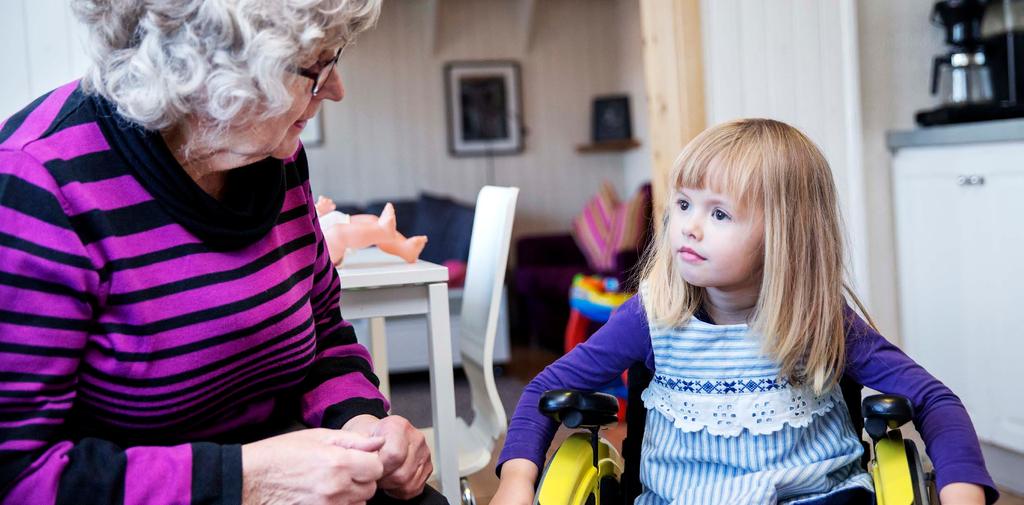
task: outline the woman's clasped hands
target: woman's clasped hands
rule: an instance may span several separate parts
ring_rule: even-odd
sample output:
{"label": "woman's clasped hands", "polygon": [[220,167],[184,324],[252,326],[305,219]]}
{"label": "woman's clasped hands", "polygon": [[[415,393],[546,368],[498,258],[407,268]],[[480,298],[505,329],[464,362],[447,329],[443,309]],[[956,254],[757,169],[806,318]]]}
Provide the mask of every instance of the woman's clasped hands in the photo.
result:
{"label": "woman's clasped hands", "polygon": [[422,434],[403,418],[393,415],[380,420],[371,416],[356,416],[340,430],[319,428],[301,430],[244,445],[242,449],[243,484],[242,502],[247,505],[288,503],[331,504],[361,504],[371,499],[379,489],[398,499],[409,499],[422,493],[426,482],[433,470],[428,449]]}

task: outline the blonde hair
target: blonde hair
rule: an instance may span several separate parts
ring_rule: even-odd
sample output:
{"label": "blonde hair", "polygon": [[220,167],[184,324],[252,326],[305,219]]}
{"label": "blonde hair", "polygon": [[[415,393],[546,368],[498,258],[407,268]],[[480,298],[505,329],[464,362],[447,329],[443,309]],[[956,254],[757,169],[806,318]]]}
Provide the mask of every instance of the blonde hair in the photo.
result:
{"label": "blonde hair", "polygon": [[[818,394],[836,383],[842,374],[845,357],[845,293],[863,313],[863,307],[845,282],[843,235],[837,193],[827,161],[816,145],[800,131],[782,122],[766,119],[745,119],[725,123],[705,130],[687,145],[676,160],[669,179],[673,187],[705,188],[734,197],[743,209],[764,217],[762,280],[758,299],[750,325],[763,339],[763,350],[778,362],[782,376],[796,383],[809,382]],[[707,298],[704,288],[687,284],[676,267],[667,224],[673,198],[667,198],[661,211],[664,225],[645,255],[643,281],[646,292],[645,303],[654,324],[669,328],[685,325]]]}

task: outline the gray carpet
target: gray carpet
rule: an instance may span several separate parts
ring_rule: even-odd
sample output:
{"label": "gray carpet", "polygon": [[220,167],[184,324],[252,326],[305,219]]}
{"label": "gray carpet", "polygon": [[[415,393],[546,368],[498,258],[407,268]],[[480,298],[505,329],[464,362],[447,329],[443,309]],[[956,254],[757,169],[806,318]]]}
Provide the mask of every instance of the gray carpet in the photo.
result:
{"label": "gray carpet", "polygon": [[[396,374],[391,377],[391,393],[392,413],[405,417],[416,427],[432,426],[429,377],[426,373],[414,373],[412,374]],[[511,416],[525,385],[519,380],[496,372],[496,385],[507,416]],[[468,423],[472,421],[471,395],[468,383],[461,371],[456,370],[455,377],[456,411],[458,416],[463,418]]]}

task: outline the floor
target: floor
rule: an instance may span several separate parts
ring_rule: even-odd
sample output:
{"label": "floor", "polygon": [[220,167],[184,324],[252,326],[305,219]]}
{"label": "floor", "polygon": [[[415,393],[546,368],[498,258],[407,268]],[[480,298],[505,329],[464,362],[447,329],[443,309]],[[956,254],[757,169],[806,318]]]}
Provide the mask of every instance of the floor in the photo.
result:
{"label": "floor", "polygon": [[[523,383],[527,382],[553,360],[558,357],[551,352],[531,347],[513,347],[512,354],[515,359],[503,369],[503,374],[519,380]],[[504,440],[497,442],[492,462],[487,468],[469,477],[470,486],[474,491],[479,505],[489,504],[498,486],[498,480],[494,473],[494,464]],[[625,435],[625,425],[618,425],[605,430],[602,434],[621,450],[621,442]],[[1024,496],[1012,495],[1004,491],[996,505],[1024,505]],[[551,448],[557,447],[558,443],[570,434],[571,431],[561,427]],[[510,399],[502,398],[507,410],[511,413]]]}

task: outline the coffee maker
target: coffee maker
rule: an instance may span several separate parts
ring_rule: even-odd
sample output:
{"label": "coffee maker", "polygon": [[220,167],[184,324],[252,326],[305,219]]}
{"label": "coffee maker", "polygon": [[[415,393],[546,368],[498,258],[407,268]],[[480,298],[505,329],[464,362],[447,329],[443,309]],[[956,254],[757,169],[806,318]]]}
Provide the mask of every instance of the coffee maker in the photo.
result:
{"label": "coffee maker", "polygon": [[949,53],[935,57],[933,64],[931,89],[933,94],[941,94],[943,104],[947,106],[961,106],[985,104],[993,100],[991,78],[984,49],[981,42],[981,21],[985,8],[981,0],[946,0],[935,4],[932,15],[933,22],[944,27],[946,32],[946,43],[953,47]]}
{"label": "coffee maker", "polygon": [[991,62],[990,66],[993,86],[994,98],[998,101],[1014,103],[1024,103],[1024,65],[1024,0],[997,0],[988,2],[982,21],[981,29],[982,43],[986,54]]}
{"label": "coffee maker", "polygon": [[930,91],[941,97],[942,105],[935,109],[918,112],[916,118],[919,125],[926,126],[965,122],[1024,117],[1024,76],[1017,75],[1024,70],[1024,0],[944,0],[935,3],[932,12],[933,23],[944,28],[950,51],[934,58]]}

